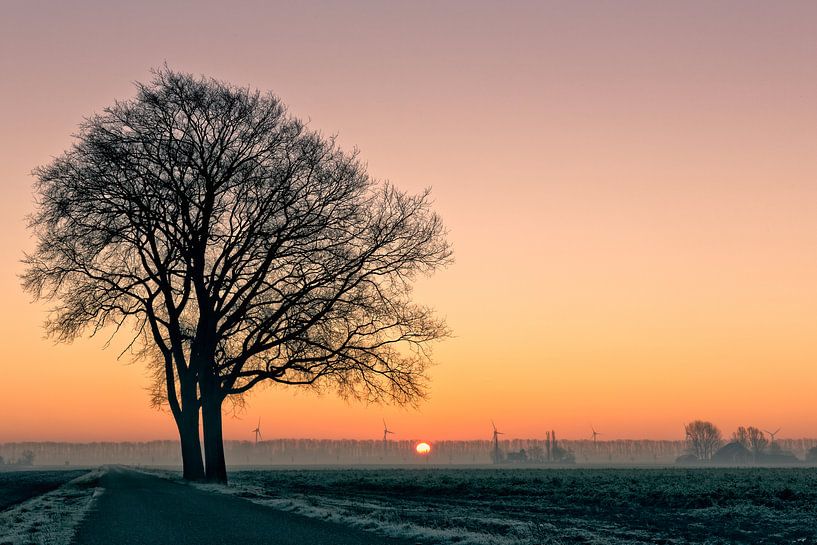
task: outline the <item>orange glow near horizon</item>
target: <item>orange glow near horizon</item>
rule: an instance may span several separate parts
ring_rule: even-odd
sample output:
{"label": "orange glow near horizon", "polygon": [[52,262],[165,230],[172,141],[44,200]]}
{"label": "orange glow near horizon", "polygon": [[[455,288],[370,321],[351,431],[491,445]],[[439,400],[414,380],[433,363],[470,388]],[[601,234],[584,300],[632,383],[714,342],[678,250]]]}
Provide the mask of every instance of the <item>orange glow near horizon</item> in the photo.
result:
{"label": "orange glow near horizon", "polygon": [[301,389],[268,386],[248,394],[244,407],[226,406],[225,437],[248,440],[260,415],[265,439],[283,437],[380,439],[384,417],[398,440],[491,439],[491,419],[507,438],[543,438],[547,429],[566,439],[591,438],[591,423],[605,438],[683,439],[683,423],[696,419],[713,420],[727,437],[740,424],[782,430],[779,437],[817,437],[817,319],[817,104],[817,3],[668,2],[596,3],[377,3],[276,5],[248,0],[243,10],[213,1],[190,7],[153,1],[122,4],[85,0],[37,9],[35,2],[6,5],[0,23],[0,150],[0,260],[0,415],[0,442],[54,440],[77,441],[172,439],[177,435],[169,412],[150,409],[145,366],[118,356],[129,340],[121,334],[105,349],[110,331],[63,346],[42,338],[46,304],[32,303],[19,287],[20,259],[33,243],[24,225],[33,205],[31,169],[65,150],[82,118],[134,93],[132,81],[144,81],[158,64],[276,92],[295,114],[351,149],[357,145],[373,176],[414,192],[430,186],[454,248],[455,264],[416,286],[415,298],[444,315],[455,336],[435,346],[429,398],[412,408],[364,405]]}

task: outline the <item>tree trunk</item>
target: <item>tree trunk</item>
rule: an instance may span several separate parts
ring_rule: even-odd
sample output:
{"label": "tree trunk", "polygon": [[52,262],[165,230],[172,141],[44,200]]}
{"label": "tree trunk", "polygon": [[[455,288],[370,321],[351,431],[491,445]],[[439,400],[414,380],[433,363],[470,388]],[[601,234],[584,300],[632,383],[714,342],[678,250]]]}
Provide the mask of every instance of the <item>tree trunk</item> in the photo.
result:
{"label": "tree trunk", "polygon": [[183,467],[183,477],[187,480],[205,480],[205,470],[203,462],[199,429],[199,411],[194,383],[192,387],[183,388],[182,397],[182,406],[179,414],[176,418],[176,422],[179,433],[181,446]]}
{"label": "tree trunk", "polygon": [[206,478],[208,481],[226,484],[227,480],[226,463],[224,453],[222,422],[222,398],[220,394],[211,390],[208,395],[202,395],[202,412],[204,435],[205,469]]}
{"label": "tree trunk", "polygon": [[198,412],[188,408],[188,412],[193,414],[184,414],[177,424],[180,437],[183,467],[183,477],[187,480],[204,480],[205,474],[199,432],[199,425]]}

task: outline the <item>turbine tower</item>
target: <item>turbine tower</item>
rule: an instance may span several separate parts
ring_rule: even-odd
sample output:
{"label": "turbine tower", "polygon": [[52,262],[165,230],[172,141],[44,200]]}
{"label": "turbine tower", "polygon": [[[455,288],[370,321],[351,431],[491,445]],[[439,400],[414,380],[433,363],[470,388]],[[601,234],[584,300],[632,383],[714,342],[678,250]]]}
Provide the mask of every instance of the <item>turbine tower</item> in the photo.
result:
{"label": "turbine tower", "polygon": [[259,416],[257,427],[251,432],[254,432],[255,436],[255,445],[257,445],[260,437],[261,438],[260,422],[260,418]]}
{"label": "turbine tower", "polygon": [[383,444],[384,456],[386,455],[388,446],[388,434],[393,434],[396,433],[388,429],[387,425],[384,419],[383,420]]}
{"label": "turbine tower", "polygon": [[779,428],[773,432],[766,430],[762,430],[769,434],[771,438],[770,442],[773,443],[775,442],[775,437],[781,430],[781,428]]}
{"label": "turbine tower", "polygon": [[592,438],[594,445],[595,446],[597,442],[597,436],[602,434],[601,432],[597,432],[591,424],[592,436]]}
{"label": "turbine tower", "polygon": [[494,463],[497,464],[501,461],[501,455],[498,442],[498,435],[502,435],[503,432],[498,431],[493,421],[491,421],[493,429],[493,434],[492,438],[493,444],[493,455]]}

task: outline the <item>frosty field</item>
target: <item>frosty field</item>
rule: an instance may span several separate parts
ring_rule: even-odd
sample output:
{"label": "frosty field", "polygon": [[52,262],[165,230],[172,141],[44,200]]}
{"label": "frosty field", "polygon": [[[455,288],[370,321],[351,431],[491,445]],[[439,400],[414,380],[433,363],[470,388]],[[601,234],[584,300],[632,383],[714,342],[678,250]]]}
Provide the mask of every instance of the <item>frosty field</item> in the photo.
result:
{"label": "frosty field", "polygon": [[225,490],[252,500],[318,518],[338,521],[388,535],[409,537],[429,543],[532,544],[589,543],[658,543],[675,544],[698,543],[817,543],[817,471],[807,468],[569,469],[352,469],[245,471],[231,473],[232,485]]}
{"label": "frosty field", "polygon": [[0,538],[0,545],[67,545],[71,541],[76,527],[88,511],[97,492],[96,482],[102,470],[39,471],[0,471]]}
{"label": "frosty field", "polygon": [[28,499],[45,493],[56,488],[81,475],[85,474],[88,470],[66,471],[22,470],[18,471],[0,471],[0,511]]}
{"label": "frosty field", "polygon": [[[76,477],[79,472],[27,471],[0,473],[0,544],[39,544],[68,545],[98,496],[116,503],[117,490],[107,491],[106,479],[146,479],[138,488],[149,499],[124,503],[131,507],[98,514],[104,522],[86,521],[92,529],[130,522],[137,503],[150,510],[155,498],[168,496],[170,485],[176,495],[170,502],[182,508],[197,496],[214,510],[208,519],[217,528],[217,522],[251,511],[249,503],[232,501],[232,516],[222,493],[237,496],[268,507],[312,517],[317,528],[324,520],[367,531],[373,543],[390,538],[406,538],[405,543],[432,544],[699,544],[734,543],[753,544],[792,543],[817,544],[817,468],[686,468],[568,469],[502,468],[308,469],[247,470],[230,472],[231,485],[183,484],[177,471],[133,470],[111,466]],[[214,530],[213,539],[219,542],[226,534]],[[204,494],[189,487],[220,494]]]}

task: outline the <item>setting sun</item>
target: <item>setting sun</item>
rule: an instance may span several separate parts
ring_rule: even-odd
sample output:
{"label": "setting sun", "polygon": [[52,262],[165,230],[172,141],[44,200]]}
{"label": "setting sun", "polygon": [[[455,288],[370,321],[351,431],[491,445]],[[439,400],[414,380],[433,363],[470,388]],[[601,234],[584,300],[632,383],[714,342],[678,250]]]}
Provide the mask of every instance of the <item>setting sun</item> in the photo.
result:
{"label": "setting sun", "polygon": [[428,443],[424,442],[420,442],[416,447],[416,452],[421,455],[425,455],[429,454],[431,450],[431,446]]}

